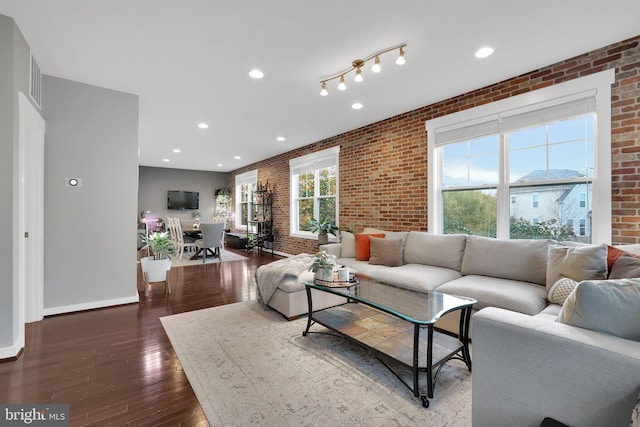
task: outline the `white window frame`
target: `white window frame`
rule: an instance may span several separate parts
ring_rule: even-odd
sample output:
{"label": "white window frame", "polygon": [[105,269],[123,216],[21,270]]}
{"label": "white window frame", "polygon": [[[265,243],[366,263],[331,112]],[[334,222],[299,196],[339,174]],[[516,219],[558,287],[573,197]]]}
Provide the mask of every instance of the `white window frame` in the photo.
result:
{"label": "white window frame", "polygon": [[537,193],[533,193],[532,196],[532,208],[538,208],[539,206],[539,194]]}
{"label": "white window frame", "polygon": [[[428,134],[428,177],[429,181],[428,192],[429,207],[428,214],[428,231],[434,234],[442,234],[442,194],[440,181],[442,162],[440,151],[436,149],[436,133],[498,119],[502,115],[507,115],[540,109],[565,102],[569,99],[579,99],[588,93],[595,96],[596,101],[595,140],[595,169],[592,184],[593,228],[591,238],[592,243],[611,243],[611,86],[615,81],[615,70],[611,69],[530,92],[430,120],[425,123]],[[509,239],[509,206],[508,199],[498,201],[498,210],[497,239]],[[499,191],[501,199],[509,197],[509,191]],[[508,156],[503,155],[501,161],[504,166]],[[504,175],[506,168],[502,167],[500,173]]]}
{"label": "white window frame", "polygon": [[[295,176],[304,170],[309,171],[316,171],[327,166],[327,162],[331,163],[335,162],[336,172],[336,225],[339,225],[339,158],[340,146],[335,146],[330,148],[302,156],[289,160],[290,172],[290,237],[309,239],[317,239],[317,234],[299,230],[297,206],[297,180]],[[333,237],[329,234],[329,241],[338,241],[337,237]],[[317,192],[314,192],[314,198],[318,197]],[[318,177],[316,173],[316,186]]]}
{"label": "white window frame", "polygon": [[[246,184],[253,185],[254,189],[257,184],[258,174],[258,169],[250,171],[235,176],[235,221],[234,228],[238,229],[242,229],[246,230],[248,226],[247,224],[240,224],[239,221],[240,221],[241,207],[242,185]],[[252,213],[251,201],[249,198],[248,218]]]}

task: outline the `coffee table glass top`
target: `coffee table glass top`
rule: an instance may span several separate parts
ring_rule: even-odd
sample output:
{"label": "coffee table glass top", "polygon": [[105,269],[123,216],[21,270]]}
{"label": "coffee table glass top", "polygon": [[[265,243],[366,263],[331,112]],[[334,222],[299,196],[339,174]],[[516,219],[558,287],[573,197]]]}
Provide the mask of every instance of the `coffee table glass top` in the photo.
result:
{"label": "coffee table glass top", "polygon": [[306,286],[338,295],[343,295],[353,300],[362,302],[413,323],[428,325],[433,324],[443,315],[451,311],[471,306],[477,301],[471,298],[450,295],[438,292],[424,292],[401,288],[393,285],[381,283],[362,276],[358,276],[359,283],[353,286],[340,288],[329,287],[317,284],[312,281],[305,280],[301,281]]}

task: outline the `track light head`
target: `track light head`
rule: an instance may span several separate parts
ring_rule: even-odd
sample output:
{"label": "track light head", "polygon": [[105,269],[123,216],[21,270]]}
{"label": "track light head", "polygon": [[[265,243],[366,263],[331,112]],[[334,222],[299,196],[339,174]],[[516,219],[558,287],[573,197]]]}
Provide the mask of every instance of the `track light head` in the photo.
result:
{"label": "track light head", "polygon": [[338,86],[338,89],[342,91],[346,90],[346,86],[344,78],[344,76],[343,74],[340,78],[340,82]]}
{"label": "track light head", "polygon": [[356,73],[356,75],[354,79],[355,82],[359,82],[363,81],[363,77],[362,75],[361,68],[357,68]]}
{"label": "track light head", "polygon": [[406,62],[404,56],[403,46],[399,48],[399,52],[400,50],[398,58],[396,60],[396,64],[399,65],[404,65]]}
{"label": "track light head", "polygon": [[381,71],[380,61],[379,56],[376,56],[375,59],[375,64],[374,64],[371,69],[373,71],[371,72],[378,73]]}
{"label": "track light head", "polygon": [[328,92],[326,86],[326,82],[322,82],[322,86],[320,94],[322,96],[327,96],[328,94]]}

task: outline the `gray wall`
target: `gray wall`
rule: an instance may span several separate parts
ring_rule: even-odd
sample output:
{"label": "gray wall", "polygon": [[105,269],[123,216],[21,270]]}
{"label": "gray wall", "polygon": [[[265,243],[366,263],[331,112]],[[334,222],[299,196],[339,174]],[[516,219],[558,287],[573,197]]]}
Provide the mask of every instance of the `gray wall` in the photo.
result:
{"label": "gray wall", "polygon": [[18,93],[23,92],[28,98],[30,48],[12,18],[0,14],[0,148],[2,152],[0,159],[0,228],[5,231],[0,234],[0,349],[11,346],[17,342],[19,327],[16,306],[18,299],[18,282],[17,271],[13,269],[18,246],[18,190],[17,178],[19,127],[18,104]]}
{"label": "gray wall", "polygon": [[186,220],[192,220],[192,211],[167,211],[167,191],[171,190],[186,191],[199,191],[199,211],[201,215],[201,222],[211,222],[213,217],[215,204],[214,193],[217,188],[228,188],[228,173],[173,169],[140,166],[139,173],[138,213],[142,211],[151,211],[151,217],[159,217],[166,221],[168,215]]}
{"label": "gray wall", "polygon": [[[44,298],[45,314],[60,311],[59,307],[71,306],[75,309],[108,305],[123,299],[137,300],[136,244],[138,177],[137,153],[138,145],[138,96],[79,83],[50,76],[43,76],[43,114],[46,121],[45,150],[45,181]],[[68,177],[81,178],[83,186],[79,188],[66,188],[64,180]]]}

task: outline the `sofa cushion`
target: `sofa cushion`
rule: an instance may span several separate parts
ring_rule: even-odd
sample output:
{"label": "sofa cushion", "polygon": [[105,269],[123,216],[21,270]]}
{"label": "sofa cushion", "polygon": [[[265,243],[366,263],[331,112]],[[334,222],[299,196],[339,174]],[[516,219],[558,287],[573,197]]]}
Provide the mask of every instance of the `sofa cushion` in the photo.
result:
{"label": "sofa cushion", "polygon": [[588,280],[582,281],[565,302],[558,316],[558,322],[599,332],[606,333],[623,338],[640,342],[640,279],[619,279],[617,280]]}
{"label": "sofa cushion", "polygon": [[402,240],[400,239],[373,237],[375,236],[369,236],[370,242],[370,254],[369,263],[383,265],[391,267],[395,267],[403,265],[403,259]]}
{"label": "sofa cushion", "polygon": [[359,233],[355,235],[356,249],[355,259],[361,261],[368,261],[370,256],[370,243],[369,236],[380,237],[384,237],[384,234],[371,234]]}
{"label": "sofa cushion", "polygon": [[546,285],[548,291],[562,276],[568,277],[579,282],[585,280],[599,280],[606,279],[607,273],[607,268],[606,264],[607,256],[607,245],[591,245],[575,246],[571,247],[558,245],[550,245],[548,251],[548,263],[546,275]]}
{"label": "sofa cushion", "polygon": [[609,275],[609,279],[636,278],[640,277],[640,259],[633,255],[632,254],[624,253],[616,260],[611,269]]}
{"label": "sofa cushion", "polygon": [[443,267],[460,271],[466,243],[466,235],[457,234],[443,235],[439,235],[429,234],[425,232],[411,231],[408,235],[405,245],[404,252],[404,264],[415,263]]}
{"label": "sofa cushion", "polygon": [[481,275],[540,284],[544,286],[547,267],[548,246],[551,240],[516,239],[506,240],[468,235],[463,258],[461,272],[465,275]]}
{"label": "sofa cushion", "polygon": [[341,241],[342,245],[341,250],[341,256],[346,257],[355,258],[356,254],[356,249],[355,236],[353,233],[346,231],[341,231]]}
{"label": "sofa cushion", "polygon": [[480,310],[486,307],[496,307],[531,315],[538,314],[547,304],[545,288],[534,283],[476,275],[467,275],[439,286],[435,291],[455,295],[459,295],[473,298],[477,300],[474,309]]}
{"label": "sofa cushion", "polygon": [[548,299],[551,303],[556,304],[562,305],[565,301],[569,295],[577,286],[578,282],[572,279],[563,276],[552,285],[548,292]]}
{"label": "sofa cushion", "polygon": [[432,291],[444,283],[461,277],[460,272],[450,269],[443,268],[418,264],[406,264],[398,267],[390,268],[385,266],[369,264],[369,261],[358,261],[352,258],[339,258],[336,262],[340,265],[344,265],[357,273],[357,277],[370,277],[380,282],[389,284],[404,288],[425,291]]}

